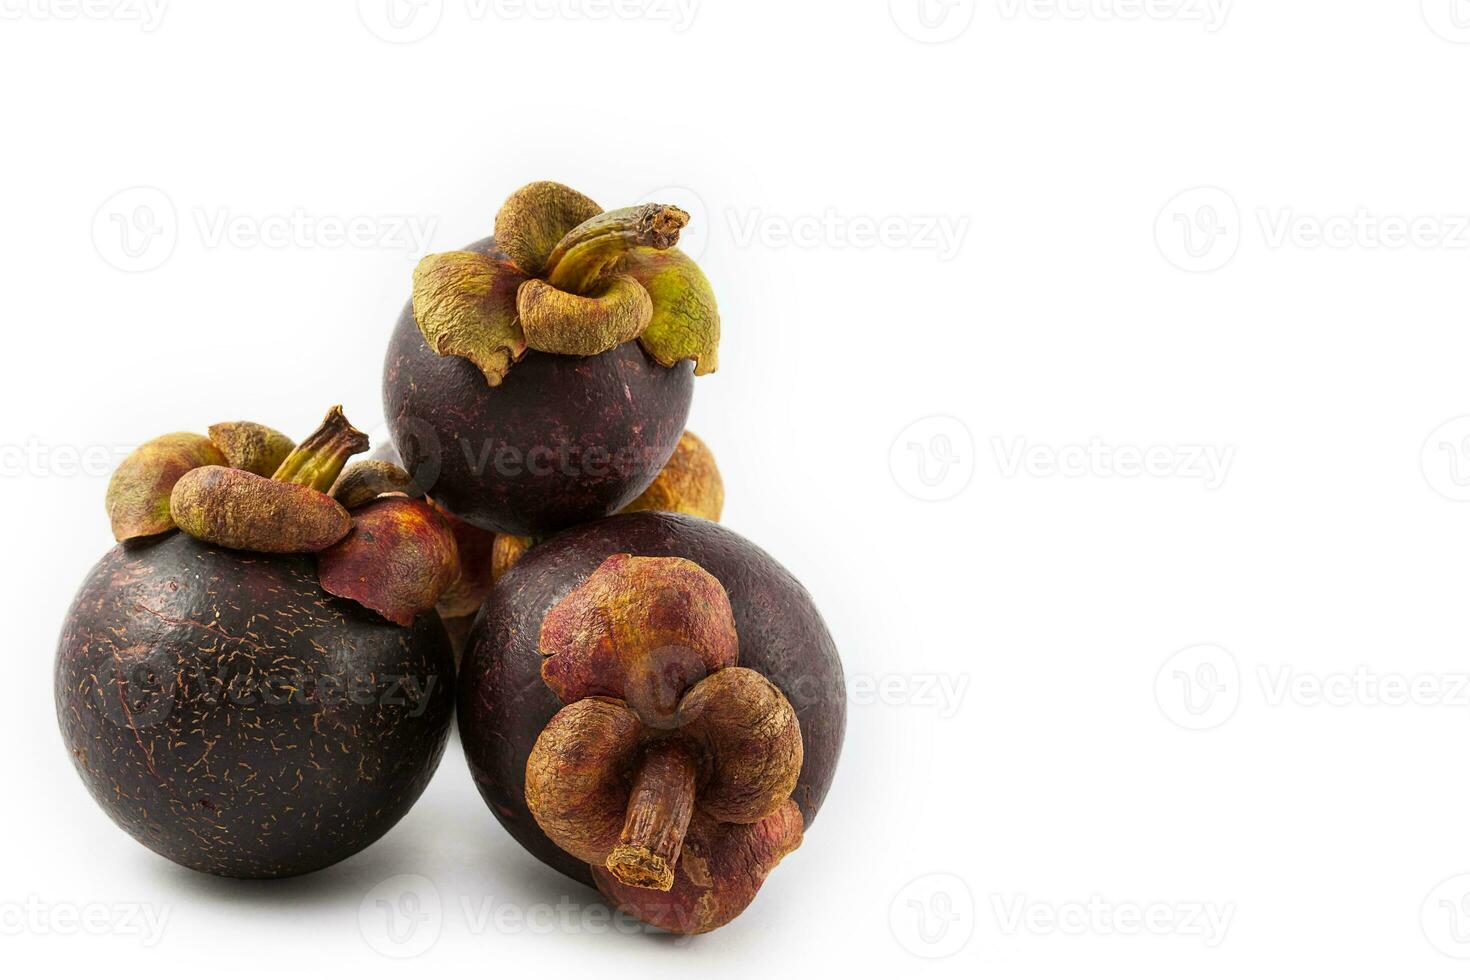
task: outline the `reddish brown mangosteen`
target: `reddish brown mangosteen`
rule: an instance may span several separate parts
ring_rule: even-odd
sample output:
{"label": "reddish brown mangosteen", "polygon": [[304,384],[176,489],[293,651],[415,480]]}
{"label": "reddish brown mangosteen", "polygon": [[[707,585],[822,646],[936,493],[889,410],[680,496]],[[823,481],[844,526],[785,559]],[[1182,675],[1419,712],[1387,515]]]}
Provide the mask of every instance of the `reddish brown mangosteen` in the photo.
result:
{"label": "reddish brown mangosteen", "polygon": [[619,511],[643,493],[676,448],[689,408],[694,377],[716,369],[720,321],[712,288],[694,261],[674,247],[689,216],[676,207],[655,204],[609,211],[564,185],[538,181],[515,192],[496,215],[494,234],[459,251],[427,256],[415,271],[412,299],[398,321],[387,352],[383,385],[386,417],[405,467],[436,502],[468,523],[496,533],[536,537]]}
{"label": "reddish brown mangosteen", "polygon": [[679,514],[639,511],[571,528],[533,547],[496,583],[470,636],[459,688],[460,735],[480,791],[501,823],[534,856],[574,878],[597,887],[614,904],[645,921],[678,934],[701,933],[724,925],[746,908],[778,861],[800,844],[831,784],[845,728],[845,688],[836,648],[809,595],[781,565],[741,536],[706,520]]}
{"label": "reddish brown mangosteen", "polygon": [[367,440],[335,409],[302,445],[253,422],[211,427],[209,437],[178,433],[143,445],[122,464],[108,491],[108,510],[118,544],[90,573],[67,616],[58,650],[54,689],[63,738],[89,791],[112,819],[147,847],[189,868],[231,877],[285,877],[320,869],[354,854],[386,833],[418,799],[441,759],[453,711],[453,670],[448,639],[433,606],[458,570],[453,533],[431,507],[404,494],[413,490],[402,468],[367,461],[347,465],[349,456],[367,449]]}

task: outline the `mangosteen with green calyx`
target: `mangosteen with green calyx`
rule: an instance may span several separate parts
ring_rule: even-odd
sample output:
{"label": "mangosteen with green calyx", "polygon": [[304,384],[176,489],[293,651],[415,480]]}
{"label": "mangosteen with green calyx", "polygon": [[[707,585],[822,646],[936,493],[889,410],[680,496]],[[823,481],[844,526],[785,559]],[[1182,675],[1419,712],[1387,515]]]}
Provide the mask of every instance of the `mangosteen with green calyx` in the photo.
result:
{"label": "mangosteen with green calyx", "polygon": [[845,727],[845,690],[838,652],[809,594],[781,565],[745,538],[712,522],[679,513],[637,512],[579,525],[534,546],[496,583],[470,635],[458,691],[461,740],[481,794],[502,824],[535,858],[598,889],[620,909],[677,934],[706,932],[732,921],[753,899],[777,863],[798,846],[821,806],[835,772]]}
{"label": "mangosteen with green calyx", "polygon": [[641,495],[674,451],[688,415],[694,377],[717,367],[719,318],[712,288],[694,261],[674,247],[689,215],[674,206],[654,204],[608,211],[565,185],[538,181],[512,194],[496,217],[494,235],[458,251],[427,256],[415,270],[412,299],[398,321],[387,352],[383,385],[386,417],[405,467],[436,502],[468,523],[498,533],[537,538],[578,523],[615,513]]}
{"label": "mangosteen with green calyx", "polygon": [[[373,486],[400,486],[405,474],[353,472],[346,459],[367,448],[367,439],[334,408],[317,432],[294,448],[248,422],[210,429],[224,444],[182,433],[146,444],[123,464],[109,491],[109,511],[119,543],[88,575],[70,609],[58,648],[54,689],[62,735],[84,784],[111,819],[149,848],[188,868],[229,877],[277,878],[323,869],[365,848],[389,830],[419,798],[443,755],[453,710],[453,668],[447,636],[433,606],[457,567],[452,532],[424,502],[396,494],[371,496]],[[274,455],[280,461],[271,478],[260,474]],[[329,493],[340,481],[350,491],[339,500]]]}

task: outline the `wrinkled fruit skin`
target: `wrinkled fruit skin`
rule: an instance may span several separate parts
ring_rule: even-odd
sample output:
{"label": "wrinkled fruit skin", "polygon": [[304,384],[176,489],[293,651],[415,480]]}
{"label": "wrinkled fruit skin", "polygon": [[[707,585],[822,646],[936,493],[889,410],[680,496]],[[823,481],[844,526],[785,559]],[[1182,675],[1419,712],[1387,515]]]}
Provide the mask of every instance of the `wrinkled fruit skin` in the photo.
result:
{"label": "wrinkled fruit skin", "polygon": [[[616,512],[641,495],[669,459],[683,431],[693,392],[693,367],[688,360],[668,369],[660,366],[632,342],[588,359],[529,351],[498,387],[487,386],[483,374],[465,358],[436,355],[426,344],[409,305],[400,316],[386,355],[383,388],[386,418],[406,469],[435,501],[464,520],[491,532],[537,537]],[[469,246],[469,250],[498,255],[492,239]]]}
{"label": "wrinkled fruit skin", "polygon": [[539,734],[562,705],[540,676],[543,660],[537,649],[541,624],[548,611],[612,555],[623,553],[647,557],[673,556],[691,559],[719,580],[728,594],[739,639],[739,665],[762,673],[781,690],[797,712],[806,755],[793,797],[809,827],[830,786],[840,752],[846,717],[845,687],[836,648],[809,594],[781,565],[746,539],[719,525],[691,516],[649,512],[619,515],[567,530],[532,549],[496,583],[473,629],[464,656],[458,695],[461,739],[480,792],[496,816],[517,841],[541,861],[584,883],[593,884],[588,865],[560,849],[542,832],[525,803],[526,762]]}
{"label": "wrinkled fruit skin", "polygon": [[144,845],[186,867],[217,875],[248,878],[280,878],[324,868],[360,851],[386,833],[420,797],[442,757],[453,710],[453,670],[447,638],[436,614],[421,615],[412,628],[398,628],[352,602],[328,596],[318,585],[313,559],[234,553],[176,534],[138,546],[113,548],[89,574],[66,617],[55,666],[55,697],[63,739],[88,790],[113,820]]}

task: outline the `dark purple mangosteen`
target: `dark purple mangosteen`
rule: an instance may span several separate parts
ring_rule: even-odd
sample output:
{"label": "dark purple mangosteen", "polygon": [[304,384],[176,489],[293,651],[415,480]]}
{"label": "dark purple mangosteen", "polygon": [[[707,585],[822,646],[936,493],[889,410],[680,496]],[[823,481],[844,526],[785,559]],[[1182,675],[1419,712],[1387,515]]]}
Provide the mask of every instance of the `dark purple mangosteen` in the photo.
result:
{"label": "dark purple mangosteen", "polygon": [[673,246],[689,215],[671,206],[650,205],[607,212],[569,187],[542,181],[515,192],[496,217],[495,234],[460,251],[427,256],[415,271],[413,297],[398,320],[385,359],[383,388],[386,418],[405,467],[436,502],[466,522],[497,533],[536,537],[619,511],[645,491],[675,450],[689,412],[694,376],[715,370],[719,320],[711,288],[696,264]]}
{"label": "dark purple mangosteen", "polygon": [[[63,625],[54,675],[57,712],[65,745],[92,797],[119,826],[152,850],[188,868],[229,877],[279,878],[321,869],[364,849],[393,827],[421,795],[442,757],[453,714],[453,667],[448,638],[433,606],[458,569],[452,532],[427,504],[401,495],[408,474],[382,463],[343,468],[347,457],[368,447],[336,409],[318,431],[294,449],[289,439],[254,423],[231,423],[210,429],[210,438],[181,433],[148,442],[125,461],[109,487],[108,508],[118,543],[87,576]],[[394,568],[391,582],[374,573]]]}

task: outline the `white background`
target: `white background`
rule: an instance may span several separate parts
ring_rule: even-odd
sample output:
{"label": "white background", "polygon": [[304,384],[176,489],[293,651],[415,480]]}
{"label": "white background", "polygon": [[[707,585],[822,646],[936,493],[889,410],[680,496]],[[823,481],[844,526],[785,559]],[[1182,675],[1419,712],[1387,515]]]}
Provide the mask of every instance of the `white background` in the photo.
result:
{"label": "white background", "polygon": [[[0,713],[0,958],[26,971],[106,971],[109,976],[389,976],[408,966],[513,976],[1057,976],[1462,975],[1470,948],[1467,812],[1470,358],[1467,324],[1470,5],[1463,0],[987,0],[685,0],[425,2],[393,29],[383,0],[134,3],[0,0],[0,267],[7,307],[0,409],[8,709]],[[844,760],[822,816],[742,919],[693,943],[608,931],[594,898],[520,852],[475,795],[456,743],[420,805],[382,841],[332,870],[278,884],[217,881],[170,865],[116,830],[85,794],[58,739],[50,690],[54,640],[74,588],[110,543],[102,503],[107,473],[127,447],[158,434],[244,416],[302,435],[337,401],[363,429],[380,424],[380,357],[418,256],[482,237],[507,192],[540,177],[565,181],[613,207],[656,195],[687,207],[725,318],[720,373],[699,381],[691,426],[715,448],[729,489],[726,522],[785,561],[819,599],[846,661],[852,700]],[[389,936],[377,898],[401,910],[409,893],[427,914]]]}

